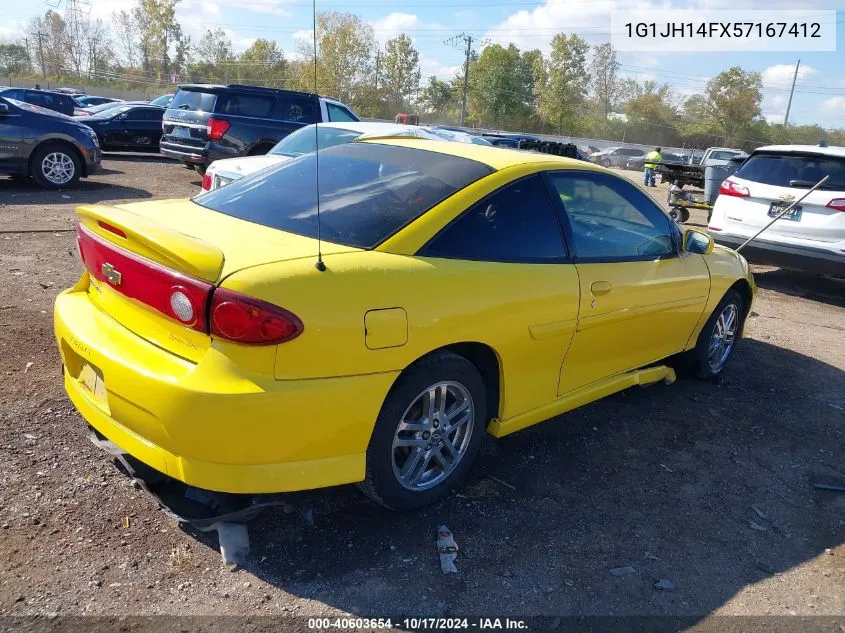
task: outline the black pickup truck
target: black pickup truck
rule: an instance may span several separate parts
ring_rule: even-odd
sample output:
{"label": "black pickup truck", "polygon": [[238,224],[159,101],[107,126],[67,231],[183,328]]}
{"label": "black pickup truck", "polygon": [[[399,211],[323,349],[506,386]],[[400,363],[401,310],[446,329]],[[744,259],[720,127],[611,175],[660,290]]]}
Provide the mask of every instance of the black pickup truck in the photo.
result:
{"label": "black pickup truck", "polygon": [[180,86],[163,117],[160,150],[162,154],[194,166],[201,175],[214,160],[267,153],[278,141],[300,127],[317,122],[338,121],[359,121],[358,117],[345,105],[335,100],[308,93],[279,89],[240,85],[189,84]]}

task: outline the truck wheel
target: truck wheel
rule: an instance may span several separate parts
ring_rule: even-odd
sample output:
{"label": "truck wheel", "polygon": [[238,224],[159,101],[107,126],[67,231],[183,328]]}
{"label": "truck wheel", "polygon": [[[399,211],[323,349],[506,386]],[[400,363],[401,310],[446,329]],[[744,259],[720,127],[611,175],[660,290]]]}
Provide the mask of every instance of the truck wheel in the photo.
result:
{"label": "truck wheel", "polygon": [[67,143],[48,143],[36,149],[31,158],[30,175],[41,186],[48,189],[57,189],[76,186],[81,174],[81,163],[75,152]]}
{"label": "truck wheel", "polygon": [[195,163],[194,168],[196,171],[200,176],[204,176],[208,167],[205,165],[196,164]]}

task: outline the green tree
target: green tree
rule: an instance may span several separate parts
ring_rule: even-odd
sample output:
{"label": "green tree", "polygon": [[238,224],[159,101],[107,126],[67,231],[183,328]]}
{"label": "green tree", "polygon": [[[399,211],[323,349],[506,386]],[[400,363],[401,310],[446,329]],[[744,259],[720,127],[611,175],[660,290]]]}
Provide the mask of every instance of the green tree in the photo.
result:
{"label": "green tree", "polygon": [[606,118],[617,102],[621,88],[618,73],[619,65],[616,55],[616,51],[610,43],[603,43],[594,49],[592,59],[590,63],[590,72],[593,91],[603,113]]}
{"label": "green tree", "polygon": [[236,78],[236,68],[233,64],[235,57],[231,40],[224,30],[220,28],[206,30],[194,48],[192,56],[192,62],[189,66],[189,73],[193,80],[208,82],[222,82],[226,83]]}
{"label": "green tree", "polygon": [[171,49],[178,50],[180,41],[184,38],[181,26],[175,16],[176,5],[182,0],[138,0],[132,11],[132,20],[138,40],[137,47],[141,53],[142,70],[146,73],[156,74],[160,79],[166,80],[168,74],[171,70]]}
{"label": "green tree", "polygon": [[564,124],[571,126],[581,112],[589,83],[589,78],[586,67],[586,56],[590,47],[585,40],[576,35],[556,34],[551,43],[551,52],[545,65],[546,80],[541,92],[540,112],[544,119],[556,127],[561,134]]}
{"label": "green tree", "polygon": [[516,122],[522,122],[530,113],[534,96],[532,91],[533,81],[530,68],[526,68],[519,50],[515,45],[511,44],[506,48],[497,43],[484,48],[477,60],[471,63],[469,74],[469,104],[470,118],[479,124],[497,127],[510,127]]}
{"label": "green tree", "polygon": [[[317,52],[317,89],[322,94],[329,95],[345,102],[351,102],[364,85],[372,79],[373,62],[372,58],[375,45],[375,39],[372,27],[357,16],[349,13],[330,11],[317,14],[316,34]],[[302,61],[311,61],[300,65],[299,86],[303,89],[314,91],[313,48],[312,42],[299,42],[298,53]]]}
{"label": "green tree", "polygon": [[256,39],[250,47],[241,53],[238,59],[237,76],[239,82],[281,87],[287,85],[287,66],[283,51],[275,42],[265,39]]}
{"label": "green tree", "polygon": [[403,33],[392,39],[387,41],[382,59],[379,85],[386,100],[390,112],[402,110],[410,102],[412,94],[419,89],[420,78],[419,55],[410,38]]}
{"label": "green tree", "polygon": [[455,98],[455,93],[451,85],[432,76],[428,78],[428,83],[420,92],[420,104],[425,112],[438,116],[447,115],[450,111],[455,109],[457,102]]}
{"label": "green tree", "polygon": [[760,115],[761,94],[762,84],[760,73],[743,71],[740,67],[735,66],[716,75],[708,84],[705,92],[708,108],[712,117],[719,125],[725,137],[725,142],[731,144],[735,140],[738,131],[751,123],[754,118]]}
{"label": "green tree", "polygon": [[29,54],[25,46],[19,43],[0,43],[0,75],[5,76],[25,73],[30,70],[30,61]]}

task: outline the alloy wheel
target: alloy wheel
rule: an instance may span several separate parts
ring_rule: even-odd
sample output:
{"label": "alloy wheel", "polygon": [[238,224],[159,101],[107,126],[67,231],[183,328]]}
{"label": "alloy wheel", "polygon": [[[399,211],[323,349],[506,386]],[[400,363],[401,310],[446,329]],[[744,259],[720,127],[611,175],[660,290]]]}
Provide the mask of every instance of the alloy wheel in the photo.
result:
{"label": "alloy wheel", "polygon": [[51,152],[44,157],[41,164],[42,173],[47,180],[54,184],[59,185],[65,184],[69,182],[73,179],[75,172],[75,166],[71,157],[63,152]]}
{"label": "alloy wheel", "polygon": [[394,474],[398,482],[407,489],[414,491],[430,489],[444,480],[455,468],[467,452],[473,432],[475,409],[470,393],[462,384],[452,381],[444,381],[432,385],[418,395],[404,413],[398,424],[391,447],[391,458]]}
{"label": "alloy wheel", "polygon": [[708,360],[711,370],[715,373],[719,372],[725,364],[735,343],[738,320],[738,310],[736,304],[728,303],[721,312],[715,323],[708,348]]}

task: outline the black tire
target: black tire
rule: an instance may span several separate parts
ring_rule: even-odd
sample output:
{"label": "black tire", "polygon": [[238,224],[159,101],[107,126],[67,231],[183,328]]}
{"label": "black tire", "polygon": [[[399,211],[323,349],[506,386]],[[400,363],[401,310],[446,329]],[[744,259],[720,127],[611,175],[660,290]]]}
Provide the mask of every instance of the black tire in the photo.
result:
{"label": "black tire", "polygon": [[[67,143],[48,143],[38,147],[32,155],[30,165],[30,174],[33,180],[41,187],[54,190],[73,187],[77,185],[81,174],[81,163],[75,149]],[[66,181],[58,182],[48,177],[44,165],[45,159],[51,155],[68,158],[72,167],[73,175]]]}
{"label": "black tire", "polygon": [[194,170],[194,164],[187,162],[183,162],[182,165],[185,169],[192,170]]}
{"label": "black tire", "polygon": [[604,167],[609,168],[611,165],[610,161],[606,160],[607,159],[603,159],[600,161],[600,165]]}
{"label": "black tire", "polygon": [[196,171],[200,176],[204,176],[206,172],[208,166],[199,164],[194,164],[194,168]]}
{"label": "black tire", "polygon": [[[741,333],[745,317],[745,307],[743,298],[737,290],[730,289],[714,310],[699,335],[695,348],[687,352],[686,359],[691,370],[698,377],[704,379],[710,379],[721,373],[733,354],[739,341],[739,334]],[[715,368],[711,365],[708,352],[712,337],[719,317],[729,305],[733,305],[736,312],[736,324],[733,342],[726,356],[719,366]]]}
{"label": "black tire", "polygon": [[[393,386],[383,404],[367,449],[365,479],[358,485],[368,497],[380,505],[393,510],[408,510],[422,507],[436,502],[449,492],[451,488],[461,480],[469,469],[485,435],[487,422],[486,391],[482,378],[475,366],[463,357],[450,352],[443,351],[430,354],[406,369]],[[464,452],[454,468],[438,483],[424,490],[413,490],[404,486],[394,472],[394,453],[393,442],[401,419],[422,393],[433,385],[447,381],[459,384],[469,393],[474,411],[471,430]]]}

